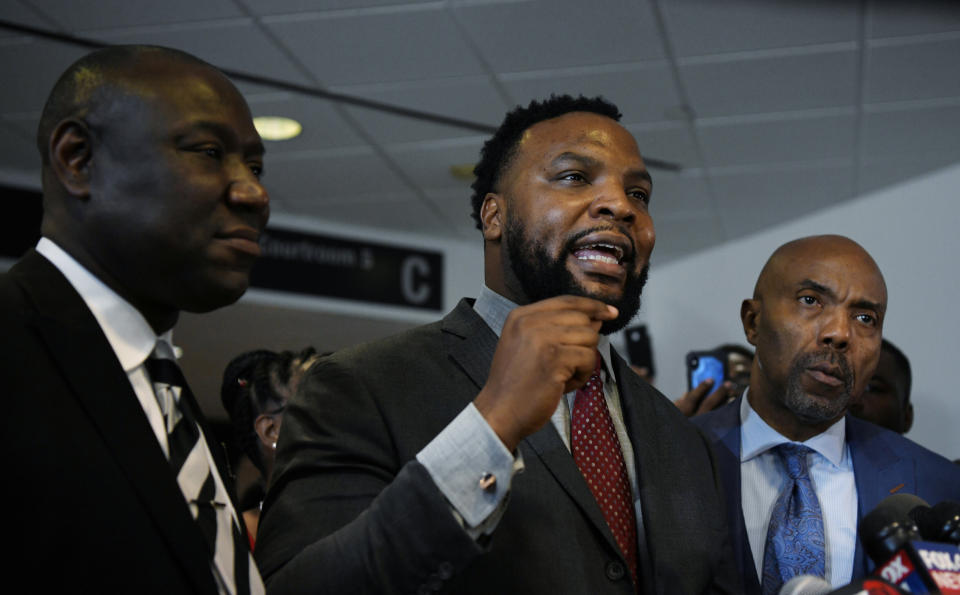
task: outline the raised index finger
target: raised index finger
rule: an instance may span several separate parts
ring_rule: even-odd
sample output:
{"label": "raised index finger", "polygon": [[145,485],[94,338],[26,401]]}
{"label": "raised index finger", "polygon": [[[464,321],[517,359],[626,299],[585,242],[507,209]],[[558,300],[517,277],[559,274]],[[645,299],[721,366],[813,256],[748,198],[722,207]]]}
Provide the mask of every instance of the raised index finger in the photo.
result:
{"label": "raised index finger", "polygon": [[617,317],[619,313],[618,309],[599,300],[592,298],[570,295],[563,295],[550,298],[528,305],[529,309],[541,311],[573,310],[587,315],[593,320],[611,320]]}

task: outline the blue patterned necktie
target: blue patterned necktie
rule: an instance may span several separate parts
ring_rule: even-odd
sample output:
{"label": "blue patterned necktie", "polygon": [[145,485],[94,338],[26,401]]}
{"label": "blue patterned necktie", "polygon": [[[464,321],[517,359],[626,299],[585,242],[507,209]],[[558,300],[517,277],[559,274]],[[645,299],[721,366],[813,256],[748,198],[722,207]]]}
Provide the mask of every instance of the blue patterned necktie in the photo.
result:
{"label": "blue patterned necktie", "polygon": [[825,540],[822,514],[818,499],[809,476],[806,459],[811,449],[800,444],[784,443],[775,448],[789,477],[787,484],[777,499],[771,517],[764,551],[762,585],[762,594],[773,595],[779,592],[783,584],[795,576],[803,574],[825,577]]}

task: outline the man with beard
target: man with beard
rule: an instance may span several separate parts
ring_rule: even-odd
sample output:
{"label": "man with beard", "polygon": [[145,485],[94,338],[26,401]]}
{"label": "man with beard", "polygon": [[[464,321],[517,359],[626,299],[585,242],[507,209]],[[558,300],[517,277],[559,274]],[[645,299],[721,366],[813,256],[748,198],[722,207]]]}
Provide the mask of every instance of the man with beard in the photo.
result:
{"label": "man with beard", "polygon": [[464,300],[441,321],[388,339],[338,352],[314,365],[287,409],[257,543],[258,559],[272,593],[524,593],[528,594],[733,593],[740,591],[724,522],[720,484],[706,440],[668,400],[638,378],[611,348],[605,335],[623,327],[635,313],[655,237],[648,209],[652,183],[633,137],[618,123],[618,108],[602,100],[561,96],[513,110],[484,147],[474,183],[473,212],[484,239],[485,284],[477,300]]}
{"label": "man with beard", "polygon": [[713,439],[727,491],[728,521],[747,595],[778,593],[782,584],[797,574],[819,575],[838,587],[864,576],[873,566],[866,558],[857,537],[858,521],[892,493],[914,493],[931,504],[960,496],[960,471],[945,459],[888,430],[846,415],[849,406],[860,398],[878,363],[887,297],[885,281],[871,256],[851,239],[839,236],[814,236],[787,243],[775,251],[760,273],[752,299],[744,300],[740,313],[747,340],[756,347],[747,394],[719,409],[692,419]]}

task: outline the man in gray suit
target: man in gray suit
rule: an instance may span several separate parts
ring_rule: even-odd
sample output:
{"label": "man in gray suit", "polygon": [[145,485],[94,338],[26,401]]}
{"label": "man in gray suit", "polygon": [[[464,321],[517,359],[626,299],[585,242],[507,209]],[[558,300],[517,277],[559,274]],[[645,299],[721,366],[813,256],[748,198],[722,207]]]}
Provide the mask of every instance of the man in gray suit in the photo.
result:
{"label": "man in gray suit", "polygon": [[653,184],[633,138],[619,123],[618,108],[602,100],[561,96],[513,110],[484,148],[474,182],[473,213],[484,239],[485,285],[476,301],[464,300],[441,321],[388,339],[339,352],[316,363],[286,410],[272,486],[267,497],[257,545],[258,559],[272,593],[402,593],[442,591],[452,593],[732,593],[740,590],[725,532],[719,482],[706,440],[668,400],[636,376],[610,346],[606,335],[624,326],[636,313],[655,237],[648,207]]}

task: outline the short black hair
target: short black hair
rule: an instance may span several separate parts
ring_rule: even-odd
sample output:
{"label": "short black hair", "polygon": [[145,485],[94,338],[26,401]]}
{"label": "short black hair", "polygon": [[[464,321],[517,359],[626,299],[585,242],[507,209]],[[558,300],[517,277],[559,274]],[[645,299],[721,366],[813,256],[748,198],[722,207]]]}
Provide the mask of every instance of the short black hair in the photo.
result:
{"label": "short black hair", "polygon": [[45,103],[38,127],[36,141],[44,165],[50,164],[46,146],[56,126],[65,119],[73,117],[82,119],[95,110],[97,102],[104,99],[104,91],[118,82],[118,73],[135,73],[137,62],[146,57],[160,57],[174,61],[205,66],[217,71],[213,66],[191,54],[169,47],[146,45],[115,45],[97,50],[83,56],[68,67],[54,85]]}
{"label": "short black hair", "polygon": [[901,405],[905,407],[910,401],[910,397],[912,385],[912,376],[911,367],[908,359],[904,353],[887,339],[882,339],[881,351],[886,351],[891,354],[904,375],[905,381],[905,395],[903,403]]}
{"label": "short black hair", "polygon": [[316,355],[316,350],[310,346],[299,352],[285,351],[279,353],[268,350],[254,350],[239,355],[229,362],[224,372],[221,388],[221,400],[231,420],[235,438],[239,446],[261,473],[265,473],[265,465],[259,445],[259,438],[255,430],[255,422],[258,416],[264,413],[280,413],[289,397],[295,393],[302,374],[298,366]]}
{"label": "short black hair", "polygon": [[571,112],[591,112],[608,117],[617,122],[622,116],[617,106],[601,97],[588,98],[583,96],[574,97],[568,94],[554,95],[543,101],[532,100],[527,107],[518,106],[506,114],[504,120],[491,138],[486,141],[481,151],[480,160],[474,169],[475,180],[471,186],[474,192],[471,199],[472,205],[472,214],[478,229],[482,229],[480,210],[486,195],[494,190],[504,172],[516,154],[517,144],[526,130],[539,122],[555,118]]}

